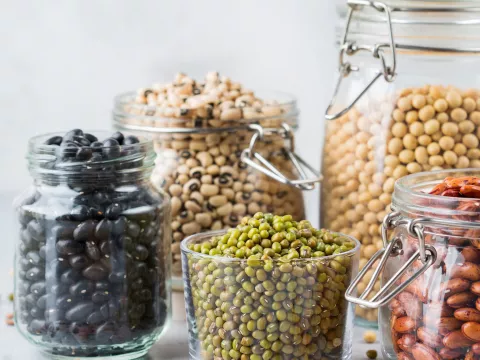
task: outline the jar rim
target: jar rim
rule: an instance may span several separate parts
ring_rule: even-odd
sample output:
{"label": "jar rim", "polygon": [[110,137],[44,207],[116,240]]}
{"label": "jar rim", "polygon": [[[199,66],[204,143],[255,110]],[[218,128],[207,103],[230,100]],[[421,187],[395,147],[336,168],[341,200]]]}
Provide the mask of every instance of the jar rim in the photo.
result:
{"label": "jar rim", "polygon": [[[180,246],[182,254],[189,254],[200,258],[231,263],[246,263],[249,259],[241,259],[222,256],[206,255],[208,254],[199,253],[189,249],[188,244],[204,239],[207,240],[215,236],[218,236],[226,234],[228,230],[223,229],[223,230],[210,231],[191,235],[181,241]],[[361,244],[357,239],[349,235],[338,232],[334,233],[347,238],[355,244],[354,248],[342,253],[323,256],[322,257],[304,258],[292,259],[291,262],[297,262],[320,261],[333,259],[339,256],[345,256],[352,257],[359,253]],[[284,261],[277,259],[272,259],[272,263],[283,263]]]}
{"label": "jar rim", "polygon": [[[135,91],[131,91],[119,94],[114,97],[113,119],[115,126],[121,129],[138,130],[149,130],[157,132],[163,132],[162,129],[168,129],[168,133],[185,132],[185,128],[198,129],[221,129],[225,131],[232,130],[236,130],[241,127],[247,127],[251,124],[266,122],[273,120],[281,120],[294,128],[298,127],[298,118],[299,112],[297,102],[297,98],[288,92],[273,90],[261,90],[255,91],[255,95],[259,96],[268,105],[276,105],[282,108],[284,112],[278,115],[266,116],[261,116],[253,118],[242,118],[234,120],[204,119],[221,121],[222,125],[218,127],[193,124],[195,119],[190,118],[159,116],[154,114],[150,115],[138,114],[132,111],[127,111],[124,107],[131,106],[140,112],[147,111],[154,111],[158,108],[154,105],[142,104],[137,104],[133,101],[137,95]],[[175,107],[162,107],[161,110],[179,110]],[[128,120],[133,120],[138,124],[132,126]]]}
{"label": "jar rim", "polygon": [[[402,177],[395,182],[394,191],[392,198],[392,209],[411,216],[424,216],[427,212],[429,218],[440,219],[445,219],[445,217],[474,217],[479,215],[479,211],[458,210],[459,204],[464,204],[476,201],[480,203],[480,199],[474,198],[449,197],[438,195],[429,194],[428,191],[441,182],[447,177],[471,176],[480,177],[480,168],[468,168],[466,169],[450,169],[416,173]],[[459,226],[466,225],[479,222],[474,218],[470,221],[466,220],[458,220]]]}

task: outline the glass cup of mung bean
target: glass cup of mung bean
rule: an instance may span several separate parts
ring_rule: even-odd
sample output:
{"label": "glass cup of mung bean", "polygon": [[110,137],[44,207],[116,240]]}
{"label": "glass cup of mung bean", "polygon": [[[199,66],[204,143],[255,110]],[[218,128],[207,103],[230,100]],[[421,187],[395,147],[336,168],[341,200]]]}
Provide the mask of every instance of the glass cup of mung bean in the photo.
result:
{"label": "glass cup of mung bean", "polygon": [[189,349],[191,358],[204,360],[231,359],[269,360],[274,359],[350,359],[352,351],[353,306],[345,301],[344,294],[351,280],[357,274],[360,249],[359,242],[352,237],[322,229],[314,229],[307,220],[295,222],[290,215],[280,216],[258,213],[251,217],[245,217],[236,228],[194,235],[187,238],[181,244],[186,307],[189,332]]}

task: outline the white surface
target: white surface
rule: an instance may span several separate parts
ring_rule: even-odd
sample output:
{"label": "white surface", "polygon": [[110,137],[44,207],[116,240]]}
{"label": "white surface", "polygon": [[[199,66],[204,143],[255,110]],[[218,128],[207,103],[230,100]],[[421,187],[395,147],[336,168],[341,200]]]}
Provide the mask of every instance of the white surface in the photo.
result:
{"label": "white surface", "polygon": [[[319,168],[321,143],[323,136],[323,113],[330,93],[337,56],[334,48],[335,2],[327,0],[245,0],[241,1],[207,0],[136,0],[84,0],[80,1],[27,0],[23,1],[3,1],[0,13],[0,109],[0,131],[3,135],[0,144],[0,167],[5,175],[0,178],[0,189],[21,190],[29,181],[24,159],[28,138],[36,134],[80,127],[88,129],[109,128],[112,99],[116,94],[161,81],[171,80],[176,72],[183,71],[195,76],[201,76],[209,70],[218,70],[251,88],[269,88],[290,92],[298,97],[301,110],[301,127],[297,135],[297,142],[300,153],[315,166]],[[318,195],[310,191],[308,195],[308,217],[314,225],[318,225]]]}

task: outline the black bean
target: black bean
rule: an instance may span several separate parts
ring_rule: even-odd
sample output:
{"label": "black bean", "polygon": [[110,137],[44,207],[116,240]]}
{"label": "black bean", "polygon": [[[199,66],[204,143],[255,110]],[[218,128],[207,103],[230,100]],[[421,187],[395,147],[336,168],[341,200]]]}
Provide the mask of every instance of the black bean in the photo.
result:
{"label": "black bean", "polygon": [[27,259],[25,258],[21,258],[18,264],[20,269],[24,271],[26,271],[32,266],[31,262]]}
{"label": "black bean", "polygon": [[148,258],[149,252],[147,248],[144,245],[138,244],[135,248],[133,255],[136,260],[144,261],[145,260]]}
{"label": "black bean", "polygon": [[95,141],[91,143],[90,146],[94,153],[102,153],[103,145],[102,143],[98,141]]}
{"label": "black bean", "polygon": [[139,139],[135,136],[130,135],[126,137],[125,138],[123,144],[126,145],[131,145],[139,143]]}
{"label": "black bean", "polygon": [[120,145],[123,145],[124,140],[124,136],[120,131],[119,133],[118,131],[113,134],[112,134],[111,138],[116,140]]}
{"label": "black bean", "polygon": [[58,224],[52,227],[51,232],[51,234],[57,238],[58,239],[70,239],[73,237],[73,233],[76,227],[76,223],[67,222],[63,222]]}
{"label": "black bean", "polygon": [[65,319],[65,312],[59,309],[54,308],[50,308],[46,310],[45,309],[44,317],[45,315],[45,320],[50,323]]}
{"label": "black bean", "polygon": [[84,221],[88,219],[89,215],[89,209],[87,206],[83,205],[78,205],[80,206],[76,206],[71,210],[70,214],[70,218],[75,221]]}
{"label": "black bean", "polygon": [[113,242],[114,241],[108,240],[104,240],[100,242],[99,247],[100,250],[102,254],[106,255],[110,255]]}
{"label": "black bean", "polygon": [[37,307],[33,307],[30,311],[30,315],[35,319],[42,319],[44,317],[44,313],[43,309],[41,309]]}
{"label": "black bean", "polygon": [[96,221],[90,219],[83,222],[77,226],[73,233],[73,236],[74,240],[79,241],[86,241],[93,237],[97,223]]}
{"label": "black bean", "polygon": [[44,230],[42,226],[37,220],[33,219],[28,223],[27,228],[28,231],[31,236],[34,240],[41,241],[44,237]]}
{"label": "black bean", "polygon": [[84,277],[90,280],[97,281],[102,280],[106,278],[108,274],[106,269],[100,264],[99,263],[95,263],[91,265],[84,269],[82,273]]}
{"label": "black bean", "polygon": [[97,325],[101,323],[106,320],[106,317],[99,311],[95,311],[87,317],[87,324],[92,325]]}
{"label": "black bean", "polygon": [[68,286],[67,284],[57,283],[59,284],[54,284],[49,287],[49,293],[50,293],[54,295],[58,295],[65,294],[68,290]]}
{"label": "black bean", "polygon": [[129,221],[127,227],[127,234],[134,238],[138,237],[141,231],[141,227],[135,222]]}
{"label": "black bean", "polygon": [[103,219],[104,215],[104,213],[102,209],[94,207],[90,207],[89,212],[89,216],[94,219],[96,220],[100,220]]}
{"label": "black bean", "polygon": [[59,254],[64,255],[69,255],[78,254],[83,252],[85,248],[85,244],[81,242],[79,242],[72,240],[59,240],[56,245],[56,249]]}
{"label": "black bean", "polygon": [[91,281],[85,280],[81,280],[70,286],[69,291],[71,295],[76,296],[85,295],[89,295],[93,293],[95,288],[95,283]]}
{"label": "black bean", "polygon": [[111,228],[111,224],[108,220],[104,219],[97,224],[95,231],[95,237],[99,240],[105,240],[109,239],[110,235]]}
{"label": "black bean", "polygon": [[29,324],[27,330],[31,333],[36,334],[40,334],[45,332],[46,331],[45,322],[44,320],[34,319]]}
{"label": "black bean", "polygon": [[32,294],[35,294],[36,296],[40,296],[45,294],[46,293],[45,282],[43,281],[39,281],[35,283],[34,283],[30,286],[30,290]]}
{"label": "black bean", "polygon": [[39,255],[42,260],[46,260],[46,245],[42,245],[39,250]]}
{"label": "black bean", "polygon": [[57,151],[57,153],[59,156],[61,161],[70,160],[68,159],[74,158],[79,147],[78,145],[71,141],[66,141],[64,140],[60,146]]}
{"label": "black bean", "polygon": [[106,210],[105,215],[107,219],[112,220],[117,220],[120,216],[123,210],[120,204],[116,203],[111,204]]}
{"label": "black bean", "polygon": [[123,283],[126,279],[125,272],[121,271],[117,271],[110,273],[108,277],[110,283],[116,284],[121,283]]}
{"label": "black bean", "polygon": [[106,302],[110,299],[110,297],[108,293],[104,291],[97,291],[93,293],[92,297],[92,301],[96,304],[102,304]]}
{"label": "black bean", "polygon": [[39,267],[33,267],[26,271],[26,272],[25,276],[27,280],[34,282],[38,281],[43,279],[45,275],[44,269]]}
{"label": "black bean", "polygon": [[94,261],[98,261],[101,257],[101,253],[99,249],[94,242],[89,241],[87,242],[86,243],[86,248],[85,252],[88,257],[92,260]]}
{"label": "black bean", "polygon": [[65,134],[63,138],[65,142],[65,140],[73,140],[71,139],[75,136],[83,136],[84,134],[82,130],[80,129],[73,129]]}
{"label": "black bean", "polygon": [[81,275],[79,271],[73,269],[69,269],[62,273],[61,277],[60,275],[60,280],[62,284],[70,286],[71,285],[78,281],[81,277]]}
{"label": "black bean", "polygon": [[119,157],[121,152],[120,148],[119,143],[116,139],[110,138],[103,141],[102,155],[107,159],[113,159]]}
{"label": "black bean", "polygon": [[95,136],[89,133],[84,133],[84,137],[89,141],[92,143],[98,140],[99,139]]}
{"label": "black bean", "polygon": [[61,144],[62,143],[63,137],[59,136],[54,136],[52,137],[51,137],[47,140],[45,142],[46,145],[57,145],[57,146]]}
{"label": "black bean", "polygon": [[145,311],[145,305],[143,304],[132,304],[132,305],[129,311],[128,312],[129,317],[132,319],[139,319],[144,315]]}
{"label": "black bean", "polygon": [[91,142],[86,138],[83,136],[77,135],[73,135],[71,139],[71,141],[72,141],[78,145],[82,147],[86,147],[90,146]]}
{"label": "black bean", "polygon": [[39,296],[33,293],[31,293],[26,296],[25,295],[25,299],[26,303],[30,305],[30,308],[36,305],[37,300]]}
{"label": "black bean", "polygon": [[69,310],[66,313],[66,319],[70,321],[80,321],[85,320],[87,316],[91,313],[94,308],[94,304],[91,302],[85,301],[77,304]]}
{"label": "black bean", "polygon": [[69,257],[69,263],[72,268],[76,270],[80,270],[86,267],[90,262],[86,255],[82,254],[78,254],[80,255],[73,255]]}
{"label": "black bean", "polygon": [[96,330],[95,337],[96,337],[96,341],[103,344],[103,343],[107,343],[108,344],[112,336],[115,334],[116,328],[115,324],[112,322],[106,322],[99,326]]}
{"label": "black bean", "polygon": [[92,149],[88,148],[79,148],[77,151],[75,156],[76,160],[81,161],[86,161],[91,159],[93,154],[93,153]]}
{"label": "black bean", "polygon": [[38,308],[44,310],[46,308],[47,296],[48,295],[43,295],[39,297],[36,304]]}

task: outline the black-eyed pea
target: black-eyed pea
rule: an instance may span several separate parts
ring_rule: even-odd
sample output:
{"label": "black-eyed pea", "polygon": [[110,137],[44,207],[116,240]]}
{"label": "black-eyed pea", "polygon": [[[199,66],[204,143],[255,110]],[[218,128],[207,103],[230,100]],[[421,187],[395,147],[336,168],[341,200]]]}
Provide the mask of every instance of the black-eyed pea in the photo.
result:
{"label": "black-eyed pea", "polygon": [[235,192],[230,188],[222,188],[221,190],[221,194],[226,196],[228,200],[233,200],[235,196]]}
{"label": "black-eyed pea", "polygon": [[199,166],[194,166],[196,167],[192,167],[189,172],[189,176],[193,178],[199,179],[205,174],[205,170],[203,167]]}
{"label": "black-eyed pea", "polygon": [[202,211],[202,208],[197,202],[192,200],[189,200],[185,202],[185,208],[190,211],[192,211],[194,214],[198,213]]}
{"label": "black-eyed pea", "polygon": [[232,203],[228,202],[227,203],[217,208],[217,215],[222,217],[225,216],[230,215],[230,214],[232,211],[233,207]]}
{"label": "black-eyed pea", "polygon": [[220,156],[216,156],[214,159],[215,164],[219,166],[222,166],[226,164],[226,157],[222,155],[218,155]]}
{"label": "black-eyed pea", "polygon": [[212,157],[215,157],[220,155],[220,152],[219,147],[215,147],[217,146],[213,147],[212,147],[208,149],[208,151]]}
{"label": "black-eyed pea", "polygon": [[[255,191],[251,193],[251,200],[255,202],[261,202],[262,198],[262,194],[259,192]],[[292,194],[293,196],[293,193]]]}
{"label": "black-eyed pea", "polygon": [[200,188],[200,194],[208,198],[212,196],[218,195],[220,191],[220,188],[216,185],[211,184],[203,183]]}
{"label": "black-eyed pea", "polygon": [[204,140],[191,140],[189,143],[189,149],[193,151],[206,151],[207,149],[207,145]]}
{"label": "black-eyed pea", "polygon": [[211,184],[209,185],[213,184],[213,179],[212,175],[206,174],[201,176],[200,181],[203,184]]}
{"label": "black-eyed pea", "polygon": [[461,169],[464,168],[468,168],[470,164],[470,160],[465,156],[461,156],[458,158],[457,165],[456,163],[455,168]]}
{"label": "black-eyed pea", "polygon": [[176,230],[180,229],[181,225],[182,225],[179,221],[175,220],[171,222],[171,226],[173,231],[178,231]]}
{"label": "black-eyed pea", "polygon": [[212,223],[213,219],[211,214],[207,212],[203,212],[195,214],[195,221],[203,228],[208,228]]}
{"label": "black-eyed pea", "polygon": [[197,178],[192,178],[183,185],[183,189],[182,189],[184,194],[189,194],[192,192],[197,191],[200,189],[201,183]]}
{"label": "black-eyed pea", "polygon": [[170,147],[175,150],[181,150],[188,149],[189,147],[189,141],[183,140],[175,140],[171,142]]}
{"label": "black-eyed pea", "polygon": [[[238,120],[242,118],[242,112],[240,108],[227,108],[227,105],[230,106],[234,105],[233,101],[232,104],[228,104],[221,107],[223,108],[220,115],[220,120],[228,120],[226,121],[234,120]],[[226,101],[222,103],[222,105],[228,103],[227,101]]]}
{"label": "black-eyed pea", "polygon": [[272,199],[271,195],[267,193],[263,193],[262,196],[261,202],[267,205],[273,204],[272,203]]}
{"label": "black-eyed pea", "polygon": [[201,151],[203,152],[198,152],[196,155],[196,159],[200,161],[201,165],[205,168],[213,164],[213,159],[210,153],[205,151]]}
{"label": "black-eyed pea", "polygon": [[220,172],[220,167],[218,165],[214,164],[209,166],[206,169],[206,173],[210,175],[215,176],[219,174]]}
{"label": "black-eyed pea", "polygon": [[183,191],[183,189],[182,185],[178,184],[173,184],[169,187],[168,191],[169,190],[170,195],[174,197],[177,196],[177,197],[181,195]]}
{"label": "black-eyed pea", "polygon": [[213,195],[215,196],[211,196],[208,200],[209,204],[217,208],[222,206],[226,204],[228,200],[226,196],[224,195]]}
{"label": "black-eyed pea", "polygon": [[478,147],[479,143],[479,139],[473,134],[465,134],[462,139],[462,143],[469,149],[473,149]]}
{"label": "black-eyed pea", "polygon": [[171,198],[171,210],[172,216],[176,216],[179,212],[182,206],[182,202],[179,197],[175,196]]}
{"label": "black-eyed pea", "polygon": [[254,214],[260,211],[260,207],[259,204],[255,203],[251,202],[253,203],[248,204],[247,208],[247,212],[250,214]]}
{"label": "black-eyed pea", "polygon": [[190,180],[189,176],[186,174],[178,174],[176,178],[176,183],[183,186],[186,183]]}
{"label": "black-eyed pea", "polygon": [[238,204],[233,205],[232,212],[233,213],[239,216],[242,216],[246,214],[247,210],[247,209],[246,205],[241,203],[236,203]]}
{"label": "black-eyed pea", "polygon": [[207,134],[205,138],[205,141],[209,147],[211,147],[219,143],[221,139],[221,138],[219,134],[211,133],[212,134]]}
{"label": "black-eyed pea", "polygon": [[194,213],[188,210],[182,210],[177,217],[177,221],[181,223],[182,225],[193,220],[194,218]]}
{"label": "black-eyed pea", "polygon": [[191,235],[198,233],[201,231],[201,225],[194,221],[192,221],[182,225],[182,229],[181,227],[183,233],[188,236]]}
{"label": "black-eyed pea", "polygon": [[184,234],[182,232],[176,231],[173,234],[173,239],[175,243],[178,243],[182,241],[184,237]]}

